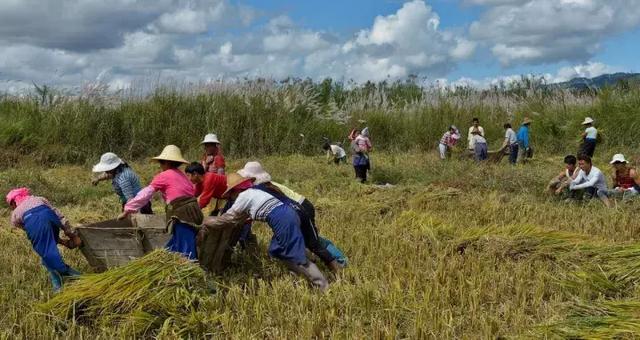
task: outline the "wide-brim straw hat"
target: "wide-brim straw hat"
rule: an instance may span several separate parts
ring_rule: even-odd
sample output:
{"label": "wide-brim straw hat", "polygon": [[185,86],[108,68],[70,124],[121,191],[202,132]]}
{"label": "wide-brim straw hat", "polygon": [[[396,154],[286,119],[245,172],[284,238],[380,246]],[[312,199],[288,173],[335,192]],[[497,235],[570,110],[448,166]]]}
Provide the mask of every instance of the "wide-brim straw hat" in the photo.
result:
{"label": "wide-brim straw hat", "polygon": [[529,124],[533,123],[532,122],[532,121],[529,117],[525,117],[523,120],[522,124],[524,125]]}
{"label": "wide-brim straw hat", "polygon": [[216,144],[220,144],[220,142],[216,134],[207,134],[204,138],[201,144],[209,144],[211,143]]}
{"label": "wide-brim straw hat", "polygon": [[230,192],[235,188],[241,184],[247,181],[253,181],[254,179],[250,177],[244,177],[240,175],[237,173],[231,173],[227,175],[227,188],[225,192],[223,193],[222,197],[227,197]]}
{"label": "wide-brim straw hat", "polygon": [[189,164],[189,161],[185,160],[181,152],[180,148],[174,145],[167,145],[163,150],[160,155],[153,158],[153,160],[162,161],[169,161],[187,164]]}
{"label": "wide-brim straw hat", "polygon": [[610,163],[610,164],[621,163],[628,163],[628,162],[625,158],[623,154],[615,154],[612,159]]}
{"label": "wide-brim straw hat", "polygon": [[583,125],[591,124],[595,121],[592,118],[588,117],[586,117],[584,121],[580,124]]}
{"label": "wide-brim straw hat", "polygon": [[107,152],[100,157],[100,162],[93,166],[92,172],[98,173],[101,172],[105,172],[110,171],[116,169],[120,165],[124,163],[115,153]]}
{"label": "wide-brim straw hat", "polygon": [[253,178],[255,184],[261,184],[265,183],[270,182],[272,178],[271,178],[270,174],[266,172],[260,163],[256,161],[250,161],[252,162],[247,162],[243,168],[236,172],[241,176],[248,178]]}

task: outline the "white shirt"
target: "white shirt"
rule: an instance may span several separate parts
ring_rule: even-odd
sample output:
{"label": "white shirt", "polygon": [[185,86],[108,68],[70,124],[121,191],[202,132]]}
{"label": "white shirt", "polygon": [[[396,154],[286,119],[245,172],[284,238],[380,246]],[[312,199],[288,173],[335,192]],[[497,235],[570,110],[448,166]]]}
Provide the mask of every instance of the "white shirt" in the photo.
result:
{"label": "white shirt", "polygon": [[[472,137],[473,137],[472,132],[475,128],[476,127],[471,126],[468,131],[468,148],[470,149],[474,149],[475,145],[475,144]],[[484,129],[480,126],[478,126],[478,130],[479,130],[481,136],[484,136]]]}
{"label": "white shirt", "polygon": [[332,145],[330,146],[331,152],[336,158],[342,158],[346,156],[346,153],[344,149],[337,145]]}
{"label": "white shirt", "polygon": [[508,142],[508,145],[511,145],[517,143],[517,136],[515,132],[512,128],[508,128],[506,131],[505,136],[505,140],[509,141]]}
{"label": "white shirt", "polygon": [[588,139],[597,139],[597,135],[598,133],[596,128],[592,126],[585,129],[586,137]]}
{"label": "white shirt", "polygon": [[248,189],[240,193],[232,206],[228,212],[231,213],[248,213],[253,220],[260,221],[265,221],[267,217],[273,210],[275,208],[283,204],[282,202],[273,196],[261,190],[255,189]]}
{"label": "white shirt", "polygon": [[478,143],[486,144],[486,139],[482,136],[477,134],[472,136],[472,141],[475,149],[475,145]]}
{"label": "white shirt", "polygon": [[580,170],[576,178],[572,181],[570,186],[571,190],[576,190],[588,188],[593,187],[599,190],[607,190],[607,185],[605,177],[603,173],[596,167],[593,165],[588,175],[582,170]]}

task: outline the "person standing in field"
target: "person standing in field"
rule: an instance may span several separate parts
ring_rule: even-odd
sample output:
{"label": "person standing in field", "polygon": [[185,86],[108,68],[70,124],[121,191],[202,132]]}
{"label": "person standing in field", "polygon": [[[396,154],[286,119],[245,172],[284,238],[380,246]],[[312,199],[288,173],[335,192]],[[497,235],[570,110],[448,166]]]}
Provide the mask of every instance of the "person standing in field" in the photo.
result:
{"label": "person standing in field", "polygon": [[479,129],[472,130],[472,140],[474,147],[474,156],[475,160],[479,162],[482,161],[487,160],[488,156],[488,148],[486,139],[482,136]]}
{"label": "person standing in field", "polygon": [[509,160],[510,164],[516,164],[517,162],[519,146],[517,140],[517,136],[510,123],[505,123],[503,127],[504,127],[505,131],[505,138],[501,148],[499,152],[503,152],[507,147],[509,151]]}
{"label": "person standing in field", "polygon": [[197,259],[196,244],[197,227],[202,224],[203,215],[195,195],[195,188],[186,175],[179,169],[182,164],[190,164],[183,157],[180,149],[174,145],[167,145],[159,156],[152,158],[158,162],[162,171],[154,177],[149,186],[144,188],[132,199],[127,202],[123,213],[119,215],[118,219],[124,219],[129,215],[138,211],[151,200],[155,192],[160,192],[167,205],[166,212],[166,219],[172,236],[166,246],[167,250],[183,254],[190,259]]}
{"label": "person standing in field", "polygon": [[201,233],[206,233],[208,228],[218,228],[245,222],[249,217],[254,221],[266,222],[272,230],[273,234],[269,247],[269,254],[273,257],[282,261],[292,271],[306,277],[313,286],[323,291],[327,289],[328,282],[317,266],[306,257],[304,238],[301,231],[301,221],[298,214],[288,203],[281,200],[264,190],[254,187],[252,183],[253,179],[243,177],[236,173],[227,175],[227,190],[224,196],[235,203],[228,210],[220,216],[212,217],[207,217],[204,221],[205,228],[201,229]]}
{"label": "person standing in field", "polygon": [[614,169],[614,173],[612,177],[614,188],[607,192],[607,197],[621,197],[623,201],[627,201],[639,194],[638,187],[639,177],[636,169],[629,166],[628,163],[623,154],[615,154],[610,163]]}
{"label": "person standing in field", "polygon": [[345,262],[341,261],[332,255],[325,245],[323,247],[322,237],[320,237],[315,217],[316,213],[314,205],[304,196],[281,184],[272,181],[270,174],[265,171],[260,163],[255,161],[246,163],[243,169],[239,170],[237,173],[246,178],[253,178],[253,183],[254,187],[265,191],[282,201],[291,205],[298,214],[301,222],[300,228],[303,235],[305,244],[308,249],[319,257],[325,264],[330,269],[334,272],[339,272]]}
{"label": "person standing in field", "polygon": [[592,165],[592,161],[589,156],[584,154],[578,156],[578,163],[580,170],[576,178],[571,181],[570,186],[570,191],[585,190],[585,198],[590,199],[595,197],[599,197],[607,207],[610,207],[610,202],[607,196],[608,189],[605,177],[601,170]]}
{"label": "person standing in field", "polygon": [[568,155],[564,157],[565,168],[559,174],[550,181],[547,187],[548,192],[553,195],[560,195],[567,191],[570,184],[572,180],[576,178],[578,174],[577,163],[577,158],[572,155]]}
{"label": "person standing in field", "polygon": [[369,133],[368,128],[365,128],[356,136],[352,143],[352,148],[354,152],[353,160],[353,164],[357,180],[358,179],[361,183],[366,183],[367,178],[367,174],[370,170],[370,162],[369,153],[372,149],[372,145],[369,137]]}
{"label": "person standing in field", "polygon": [[341,147],[337,145],[327,142],[323,144],[323,148],[326,152],[327,162],[330,163],[333,161],[335,165],[340,165],[340,163],[347,163],[347,156],[345,150]]}
{"label": "person standing in field", "polygon": [[[95,173],[100,173],[100,175],[92,180],[92,184],[95,186],[101,181],[107,180],[111,179],[113,189],[120,199],[123,210],[126,203],[130,200],[135,197],[137,193],[141,190],[140,181],[138,175],[130,168],[128,164],[123,161],[114,153],[109,152],[102,155],[98,164],[94,165],[92,171]],[[140,213],[145,214],[153,214],[150,201],[149,203],[140,209]]]}
{"label": "person standing in field", "polygon": [[204,145],[205,154],[204,154],[201,162],[206,172],[211,172],[224,175],[225,171],[226,166],[224,157],[222,153],[220,140],[219,142],[216,134],[207,134],[204,138],[201,144]]}
{"label": "person standing in field", "polygon": [[468,133],[468,149],[470,153],[471,154],[475,154],[475,145],[473,141],[473,131],[477,130],[479,132],[480,136],[484,137],[485,136],[485,132],[482,126],[480,126],[480,123],[478,118],[473,118],[472,122],[472,126],[469,128]]}
{"label": "person standing in field", "polygon": [[450,154],[452,150],[460,139],[460,133],[456,126],[452,125],[447,130],[443,135],[439,143],[438,148],[441,160],[445,160],[448,154]]}
{"label": "person standing in field", "polygon": [[598,134],[598,130],[593,126],[594,120],[588,116],[583,122],[582,125],[586,127],[584,131],[581,136],[582,142],[578,154],[584,154],[590,156],[588,157],[593,157],[595,150],[597,142]]}
{"label": "person standing in field", "polygon": [[[41,258],[42,264],[47,270],[51,279],[54,293],[58,293],[62,289],[63,283],[63,278],[80,276],[79,272],[69,266],[64,262],[56,244],[61,244],[69,248],[74,248],[81,245],[81,241],[72,228],[70,223],[60,211],[55,208],[44,198],[31,195],[28,188],[18,188],[10,191],[6,197],[6,202],[12,208],[11,223],[14,227],[24,229],[31,243],[34,250]],[[65,241],[58,236],[61,229],[69,239]]]}
{"label": "person standing in field", "polygon": [[530,125],[532,121],[527,117],[525,117],[520,128],[519,129],[517,134],[518,152],[517,162],[524,162],[526,158],[530,157]]}

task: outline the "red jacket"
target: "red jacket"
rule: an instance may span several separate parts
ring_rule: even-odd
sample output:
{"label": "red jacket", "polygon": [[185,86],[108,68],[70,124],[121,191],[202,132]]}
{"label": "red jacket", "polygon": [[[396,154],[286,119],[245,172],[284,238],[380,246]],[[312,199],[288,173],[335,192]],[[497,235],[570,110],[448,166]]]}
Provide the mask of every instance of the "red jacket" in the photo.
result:
{"label": "red jacket", "polygon": [[202,183],[196,185],[196,196],[199,196],[199,205],[201,209],[205,208],[210,202],[212,198],[221,199],[223,195],[227,188],[226,177],[225,175],[221,175],[214,173],[208,172],[204,174],[204,179]]}

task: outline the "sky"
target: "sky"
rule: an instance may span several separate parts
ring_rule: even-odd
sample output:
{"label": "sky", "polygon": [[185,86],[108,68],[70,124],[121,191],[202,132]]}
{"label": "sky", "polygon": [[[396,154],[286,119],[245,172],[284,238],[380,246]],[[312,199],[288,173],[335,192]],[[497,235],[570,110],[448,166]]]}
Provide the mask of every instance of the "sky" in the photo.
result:
{"label": "sky", "polygon": [[113,89],[125,88],[148,81],[199,82],[253,78],[285,79],[291,77],[321,80],[328,77],[340,81],[361,83],[368,81],[397,80],[416,74],[422,81],[450,85],[470,85],[480,87],[530,74],[544,77],[550,82],[565,81],[575,77],[591,77],[614,72],[640,72],[640,7],[637,0],[345,0],[243,0],[1,0],[0,5],[0,91],[16,92],[37,84],[73,89],[97,83],[107,84]]}

